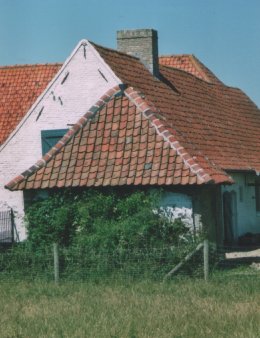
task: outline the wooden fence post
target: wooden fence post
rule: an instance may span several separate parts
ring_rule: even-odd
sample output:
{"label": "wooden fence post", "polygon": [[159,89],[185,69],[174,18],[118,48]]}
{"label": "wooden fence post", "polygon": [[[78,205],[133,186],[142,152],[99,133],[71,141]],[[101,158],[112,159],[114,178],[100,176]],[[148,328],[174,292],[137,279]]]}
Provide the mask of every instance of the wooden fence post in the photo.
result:
{"label": "wooden fence post", "polygon": [[206,238],[204,241],[203,252],[203,256],[204,272],[204,280],[207,281],[208,281],[209,275],[209,242]]}
{"label": "wooden fence post", "polygon": [[164,276],[164,281],[172,275],[174,274],[188,261],[200,250],[201,250],[204,245],[203,243],[200,243],[193,251],[186,255],[184,259],[178,264],[169,272]]}
{"label": "wooden fence post", "polygon": [[58,245],[57,243],[53,243],[53,249],[54,265],[54,280],[57,285],[59,282],[59,258]]}

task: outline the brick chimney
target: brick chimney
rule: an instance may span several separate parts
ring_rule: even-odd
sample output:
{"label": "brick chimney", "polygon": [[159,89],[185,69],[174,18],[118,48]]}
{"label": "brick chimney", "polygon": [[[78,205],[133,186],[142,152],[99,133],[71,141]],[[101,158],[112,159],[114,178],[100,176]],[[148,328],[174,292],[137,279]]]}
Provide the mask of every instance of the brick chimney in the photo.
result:
{"label": "brick chimney", "polygon": [[135,30],[122,30],[117,32],[117,50],[139,58],[141,62],[145,65],[154,76],[158,77],[159,73],[158,56],[158,42],[157,31],[152,29],[139,29]]}

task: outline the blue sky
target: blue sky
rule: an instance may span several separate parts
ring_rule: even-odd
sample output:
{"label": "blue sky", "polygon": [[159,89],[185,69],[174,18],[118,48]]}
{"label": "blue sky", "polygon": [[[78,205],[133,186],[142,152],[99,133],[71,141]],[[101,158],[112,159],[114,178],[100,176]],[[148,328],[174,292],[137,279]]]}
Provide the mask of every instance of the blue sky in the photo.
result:
{"label": "blue sky", "polygon": [[36,63],[61,62],[66,59],[80,39],[85,38],[110,48],[116,48],[116,31],[122,29],[153,28],[159,31],[159,54],[175,54],[190,53],[194,54],[223,81],[228,85],[242,88],[260,107],[260,0],[133,0],[129,1],[115,0],[0,0],[0,65]]}

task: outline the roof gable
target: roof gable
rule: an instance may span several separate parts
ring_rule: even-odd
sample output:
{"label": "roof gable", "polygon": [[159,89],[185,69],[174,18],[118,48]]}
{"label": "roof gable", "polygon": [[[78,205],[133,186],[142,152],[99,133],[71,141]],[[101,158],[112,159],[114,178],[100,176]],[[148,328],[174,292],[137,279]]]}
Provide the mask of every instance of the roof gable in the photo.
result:
{"label": "roof gable", "polygon": [[[0,107],[0,122],[3,126],[3,135],[1,144],[3,148],[22,126],[28,117],[32,114],[36,115],[35,117],[38,121],[38,115],[42,119],[45,112],[53,109],[54,102],[56,101],[57,113],[62,109],[71,110],[70,104],[73,104],[77,115],[81,116],[86,107],[81,108],[83,94],[87,89],[92,91],[91,95],[83,100],[86,105],[90,100],[92,105],[104,91],[116,84],[120,83],[120,79],[116,76],[107,63],[101,58],[99,54],[88,40],[81,40],[63,64],[30,65],[20,66],[0,67],[0,95],[2,86],[4,89],[2,93],[2,104]],[[74,83],[74,90],[68,90],[68,83]],[[1,87],[1,70],[3,83]],[[92,94],[95,98],[94,100],[90,99]],[[93,89],[95,85],[99,90]],[[75,120],[67,123],[74,123]],[[0,132],[0,142],[1,140],[1,130]],[[88,67],[92,67],[91,71]]]}
{"label": "roof gable", "polygon": [[189,54],[183,54],[181,55],[160,56],[159,60],[160,64],[166,66],[182,70],[191,74],[200,79],[205,81],[209,83],[213,83],[217,84],[222,82],[215,76],[212,71],[211,71],[200,61],[193,55]]}
{"label": "roof gable", "polygon": [[[213,182],[213,178],[193,159],[187,154],[185,150],[157,117],[146,102],[134,89],[128,87],[124,92],[118,87],[112,90],[100,99],[98,103],[89,110],[55,147],[50,150],[37,164],[12,181],[6,187],[11,190],[64,187],[131,185],[174,185],[199,184]],[[226,174],[214,171],[224,181],[230,184],[230,179]]]}

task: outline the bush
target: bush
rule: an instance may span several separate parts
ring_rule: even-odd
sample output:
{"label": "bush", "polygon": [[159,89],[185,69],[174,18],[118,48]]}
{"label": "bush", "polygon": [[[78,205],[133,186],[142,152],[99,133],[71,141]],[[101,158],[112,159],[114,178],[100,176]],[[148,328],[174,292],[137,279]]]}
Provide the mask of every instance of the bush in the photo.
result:
{"label": "bush", "polygon": [[[15,277],[27,276],[31,278],[40,277],[51,279],[53,270],[53,242],[58,242],[60,246],[59,253],[61,278],[86,279],[95,279],[120,276],[124,278],[144,278],[148,277],[160,279],[185,257],[197,244],[189,228],[179,219],[172,220],[168,217],[164,210],[159,208],[160,192],[156,193],[143,190],[129,191],[106,189],[108,190],[74,191],[70,190],[53,193],[46,199],[36,202],[27,209],[27,221],[28,237],[27,241],[18,244],[13,248],[0,255],[0,276],[11,275]],[[201,253],[191,259],[184,267],[185,273],[194,274],[200,265],[202,256]]]}
{"label": "bush", "polygon": [[89,189],[89,190],[75,193],[75,191],[64,191],[53,194],[46,199],[35,203],[27,210],[28,241],[36,248],[41,247],[56,242],[66,246],[73,245],[87,246],[89,250],[101,251],[129,249],[134,248],[161,247],[165,245],[177,245],[184,239],[189,242],[192,237],[189,230],[180,219],[172,221],[161,212],[158,206],[158,202],[161,194],[142,190],[127,192],[120,190],[108,190],[104,191]]}

